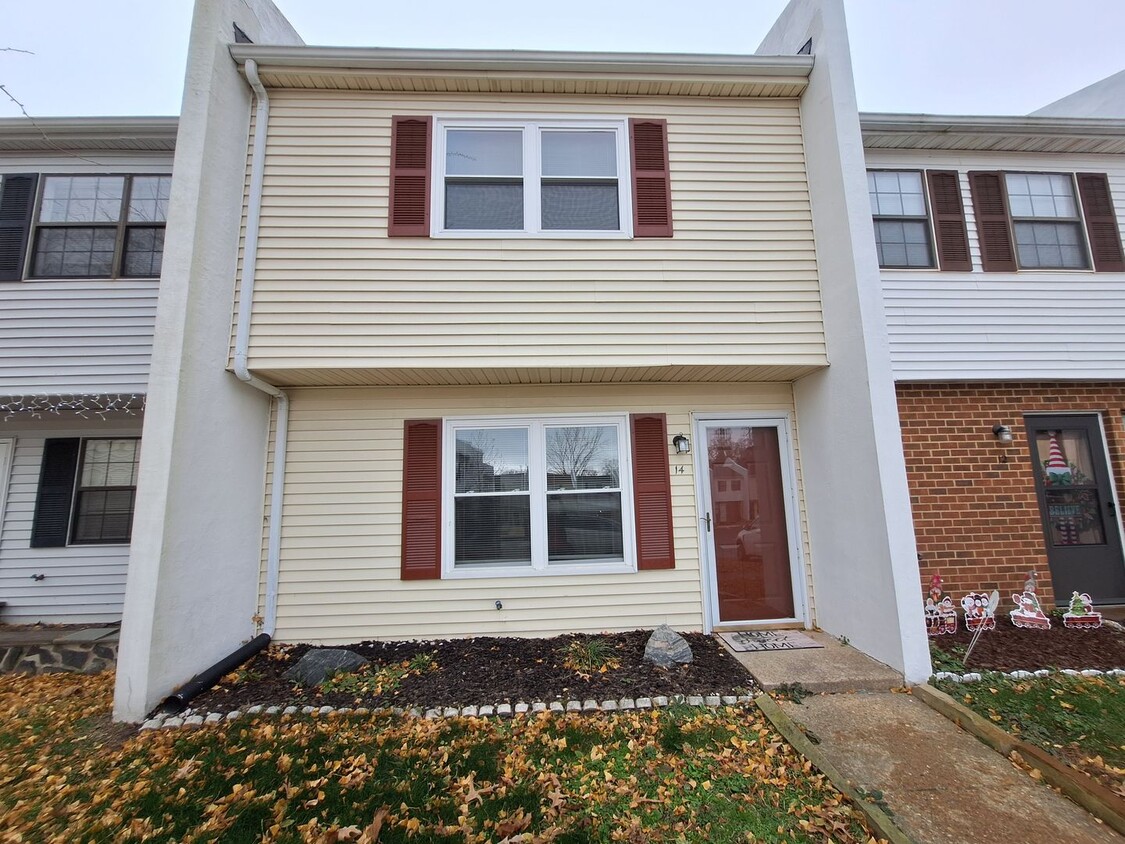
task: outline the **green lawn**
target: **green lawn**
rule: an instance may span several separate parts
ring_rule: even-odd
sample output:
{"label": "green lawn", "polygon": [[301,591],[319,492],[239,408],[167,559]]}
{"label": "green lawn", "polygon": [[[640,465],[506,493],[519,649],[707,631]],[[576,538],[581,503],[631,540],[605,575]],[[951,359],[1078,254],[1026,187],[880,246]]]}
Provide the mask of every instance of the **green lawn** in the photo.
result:
{"label": "green lawn", "polygon": [[111,678],[52,675],[41,678],[0,676],[0,841],[243,841],[392,842],[606,842],[868,841],[869,835],[847,802],[751,708],[687,709],[586,716],[545,714],[512,720],[462,718],[430,721],[386,715],[244,719],[215,728],[132,732],[108,723]]}
{"label": "green lawn", "polygon": [[939,681],[937,687],[1015,735],[1054,754],[1070,764],[1085,771],[1125,796],[1125,677],[1088,677],[1054,674],[1048,677],[1017,680],[998,674],[985,674],[982,682],[967,684]]}

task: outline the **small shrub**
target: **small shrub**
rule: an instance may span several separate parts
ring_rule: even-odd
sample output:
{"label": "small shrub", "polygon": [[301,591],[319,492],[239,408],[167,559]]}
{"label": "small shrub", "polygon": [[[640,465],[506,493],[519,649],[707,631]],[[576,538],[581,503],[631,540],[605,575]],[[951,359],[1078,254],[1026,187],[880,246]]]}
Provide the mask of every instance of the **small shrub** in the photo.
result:
{"label": "small shrub", "polygon": [[620,668],[620,660],[615,656],[613,647],[606,640],[597,638],[574,639],[565,646],[562,653],[564,666],[587,678],[593,673],[605,673],[610,670]]}

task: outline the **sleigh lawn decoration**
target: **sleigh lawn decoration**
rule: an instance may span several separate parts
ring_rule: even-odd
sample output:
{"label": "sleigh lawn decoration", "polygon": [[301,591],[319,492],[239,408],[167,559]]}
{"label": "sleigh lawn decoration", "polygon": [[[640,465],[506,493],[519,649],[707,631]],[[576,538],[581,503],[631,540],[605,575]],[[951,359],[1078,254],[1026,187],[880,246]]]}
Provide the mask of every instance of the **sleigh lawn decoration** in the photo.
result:
{"label": "sleigh lawn decoration", "polygon": [[1076,629],[1094,629],[1102,627],[1102,614],[1094,611],[1092,599],[1090,594],[1073,591],[1068,611],[1063,616],[1064,627]]}
{"label": "sleigh lawn decoration", "polygon": [[958,617],[951,598],[943,595],[942,580],[939,574],[935,574],[931,579],[931,585],[924,609],[927,633],[930,637],[948,634],[952,634],[957,632]]}
{"label": "sleigh lawn decoration", "polygon": [[1013,625],[1020,628],[1033,629],[1050,629],[1050,620],[1042,611],[1037,595],[1032,591],[1025,591],[1020,594],[1013,594],[1012,599],[1016,606],[1014,610],[1010,611],[1009,615]]}

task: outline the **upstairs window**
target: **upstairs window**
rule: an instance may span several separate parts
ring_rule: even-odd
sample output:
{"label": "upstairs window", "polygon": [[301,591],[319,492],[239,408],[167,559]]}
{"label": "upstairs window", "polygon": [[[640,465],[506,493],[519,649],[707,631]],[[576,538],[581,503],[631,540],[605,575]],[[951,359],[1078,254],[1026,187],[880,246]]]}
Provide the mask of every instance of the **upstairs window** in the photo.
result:
{"label": "upstairs window", "polygon": [[1082,225],[1072,177],[1062,174],[1024,173],[1005,173],[1005,183],[1015,239],[1018,264],[1021,269],[1087,269],[1089,264],[1082,231]]}
{"label": "upstairs window", "polygon": [[387,236],[396,238],[451,237],[669,238],[673,236],[668,121],[660,118],[458,118],[396,115],[391,117]]}
{"label": "upstairs window", "polygon": [[165,175],[47,175],[42,177],[41,195],[35,222],[29,276],[37,278],[155,278],[160,276],[171,176]]}
{"label": "upstairs window", "polygon": [[918,171],[868,171],[869,198],[871,203],[879,263],[883,268],[934,268],[934,260],[922,173]]}
{"label": "upstairs window", "polygon": [[441,120],[437,121],[433,234],[494,236],[507,233],[542,235],[577,233],[596,236],[626,236],[630,235],[628,167],[625,121],[603,121],[488,123]]}

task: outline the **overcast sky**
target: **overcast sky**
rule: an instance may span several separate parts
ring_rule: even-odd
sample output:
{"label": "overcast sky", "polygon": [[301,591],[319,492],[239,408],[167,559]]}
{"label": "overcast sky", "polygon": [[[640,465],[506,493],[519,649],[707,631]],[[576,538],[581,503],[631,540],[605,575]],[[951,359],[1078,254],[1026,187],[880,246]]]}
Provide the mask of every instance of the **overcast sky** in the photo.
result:
{"label": "overcast sky", "polygon": [[[845,0],[860,108],[869,111],[981,114],[1024,114],[1125,67],[1121,36],[1125,29],[1125,0]],[[786,0],[570,0],[566,3],[430,0],[399,4],[369,0],[275,0],[308,44],[375,46],[729,53],[752,53],[784,5]],[[192,1],[185,0],[0,0],[0,84],[34,116],[178,114]],[[0,116],[19,116],[20,108],[0,92]]]}

